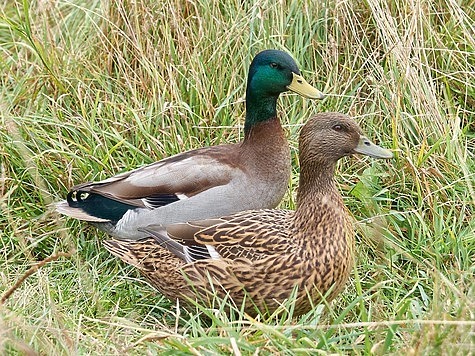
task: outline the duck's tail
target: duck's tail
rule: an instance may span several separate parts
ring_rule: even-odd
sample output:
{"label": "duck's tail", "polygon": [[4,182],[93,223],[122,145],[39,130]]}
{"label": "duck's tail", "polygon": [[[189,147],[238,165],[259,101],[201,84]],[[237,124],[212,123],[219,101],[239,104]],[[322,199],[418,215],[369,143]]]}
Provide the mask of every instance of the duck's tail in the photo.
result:
{"label": "duck's tail", "polygon": [[83,221],[100,223],[105,222],[117,223],[128,211],[142,206],[139,200],[130,200],[130,203],[124,200],[122,201],[104,193],[97,193],[86,189],[82,190],[73,188],[67,195],[67,199],[56,203],[56,210],[60,213]]}
{"label": "duck's tail", "polygon": [[66,199],[65,200],[55,203],[55,208],[58,213],[80,220],[89,222],[102,223],[109,222],[112,220],[94,216],[79,207],[71,206]]}
{"label": "duck's tail", "polygon": [[173,300],[180,297],[184,291],[188,290],[187,283],[183,276],[181,269],[185,263],[174,255],[168,250],[162,247],[152,237],[139,240],[119,240],[113,239],[104,241],[104,246],[110,253],[119,258],[126,263],[136,267],[149,282],[164,295]]}
{"label": "duck's tail", "polygon": [[137,268],[144,273],[156,273],[160,270],[169,270],[180,266],[185,263],[179,259],[172,253],[158,244],[154,238],[149,237],[139,240],[125,240],[113,239],[103,241],[104,246],[110,253],[119,258],[126,263],[131,265]]}

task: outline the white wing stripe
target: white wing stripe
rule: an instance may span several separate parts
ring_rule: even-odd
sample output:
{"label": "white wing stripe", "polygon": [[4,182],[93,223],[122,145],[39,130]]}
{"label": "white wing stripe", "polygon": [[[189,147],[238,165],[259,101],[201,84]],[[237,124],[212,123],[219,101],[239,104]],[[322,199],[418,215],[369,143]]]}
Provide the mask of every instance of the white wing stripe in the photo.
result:
{"label": "white wing stripe", "polygon": [[210,256],[212,259],[216,259],[217,260],[222,258],[213,246],[209,245],[206,245],[207,248]]}

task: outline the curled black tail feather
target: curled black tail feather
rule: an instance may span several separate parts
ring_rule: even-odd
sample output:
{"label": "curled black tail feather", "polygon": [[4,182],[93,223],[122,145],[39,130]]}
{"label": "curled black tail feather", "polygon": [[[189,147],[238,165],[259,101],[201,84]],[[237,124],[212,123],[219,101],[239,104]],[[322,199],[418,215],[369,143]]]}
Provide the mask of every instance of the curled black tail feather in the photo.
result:
{"label": "curled black tail feather", "polygon": [[123,216],[126,212],[132,209],[136,209],[137,207],[132,205],[126,204],[103,196],[95,193],[86,192],[78,190],[72,190],[67,195],[67,200],[69,207],[78,208],[90,215],[98,218],[110,220],[113,223],[117,223]]}

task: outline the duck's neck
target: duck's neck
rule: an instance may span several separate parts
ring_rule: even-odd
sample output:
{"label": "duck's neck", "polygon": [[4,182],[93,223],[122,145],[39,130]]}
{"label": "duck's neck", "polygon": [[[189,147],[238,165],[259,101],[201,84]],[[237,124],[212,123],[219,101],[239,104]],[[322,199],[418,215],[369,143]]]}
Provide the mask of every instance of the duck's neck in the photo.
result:
{"label": "duck's neck", "polygon": [[307,203],[313,204],[311,203],[316,199],[328,195],[333,197],[337,196],[341,199],[336,187],[334,179],[335,163],[321,162],[315,161],[317,162],[301,162],[301,168],[299,182],[300,182],[297,193],[297,203],[298,207],[297,210],[304,209]]}
{"label": "duck's neck", "polygon": [[244,139],[239,146],[239,157],[241,164],[241,168],[249,172],[253,172],[260,181],[264,181],[271,185],[270,191],[279,191],[275,195],[277,200],[274,205],[277,205],[281,197],[285,193],[290,176],[291,170],[291,164],[290,149],[285,136],[285,133],[277,117],[274,117],[266,121],[255,124],[246,132]]}
{"label": "duck's neck", "polygon": [[[323,249],[332,248],[331,245],[337,246],[341,249],[347,245],[346,236],[346,209],[340,194],[337,189],[333,176],[336,164],[322,163],[317,163],[309,165],[301,162],[300,183],[297,194],[297,207],[294,219],[294,224],[296,231],[295,239],[297,243],[308,256],[305,258],[312,258],[314,254]],[[308,231],[318,231],[314,236],[308,236]]]}
{"label": "duck's neck", "polygon": [[[279,119],[275,116],[264,121],[255,123],[246,130],[242,146],[251,146],[274,147],[283,145],[288,146],[286,142],[284,131],[282,127]],[[253,150],[257,150],[257,148],[252,148]]]}
{"label": "duck's neck", "polygon": [[246,115],[244,131],[246,137],[251,130],[253,126],[260,123],[265,122],[274,118],[277,116],[277,103],[278,95],[272,96],[260,94],[258,91],[251,89],[249,84],[246,93]]}

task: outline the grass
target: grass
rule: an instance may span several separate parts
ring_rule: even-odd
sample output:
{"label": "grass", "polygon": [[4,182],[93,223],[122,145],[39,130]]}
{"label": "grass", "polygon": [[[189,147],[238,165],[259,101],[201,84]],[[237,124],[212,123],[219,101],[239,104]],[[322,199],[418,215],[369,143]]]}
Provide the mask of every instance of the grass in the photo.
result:
{"label": "grass", "polygon": [[[0,295],[5,295],[35,264],[53,255],[52,260],[34,270],[0,307],[0,350],[7,354],[160,354],[267,354],[346,353],[475,354],[475,346],[475,162],[475,41],[473,0],[449,1],[331,1],[189,2],[174,0],[130,2],[71,0],[31,2],[26,0],[3,2],[0,6],[0,174]],[[346,203],[357,221],[357,264],[346,290],[330,305],[322,305],[296,321],[286,314],[265,320],[215,314],[199,306],[190,313],[162,298],[131,268],[119,263],[100,246],[104,237],[94,229],[57,215],[49,204],[64,197],[69,187],[79,182],[100,179],[191,148],[237,141],[242,137],[245,79],[252,56],[264,48],[287,49],[296,58],[307,80],[330,95],[322,102],[311,102],[292,94],[280,98],[280,115],[293,149],[294,170],[289,192],[280,206],[293,209],[298,178],[296,147],[299,126],[316,111],[340,111],[354,115],[371,138],[396,152],[396,158],[388,163],[355,157],[340,163],[337,179]],[[70,257],[53,256],[61,252],[70,253]]]}

